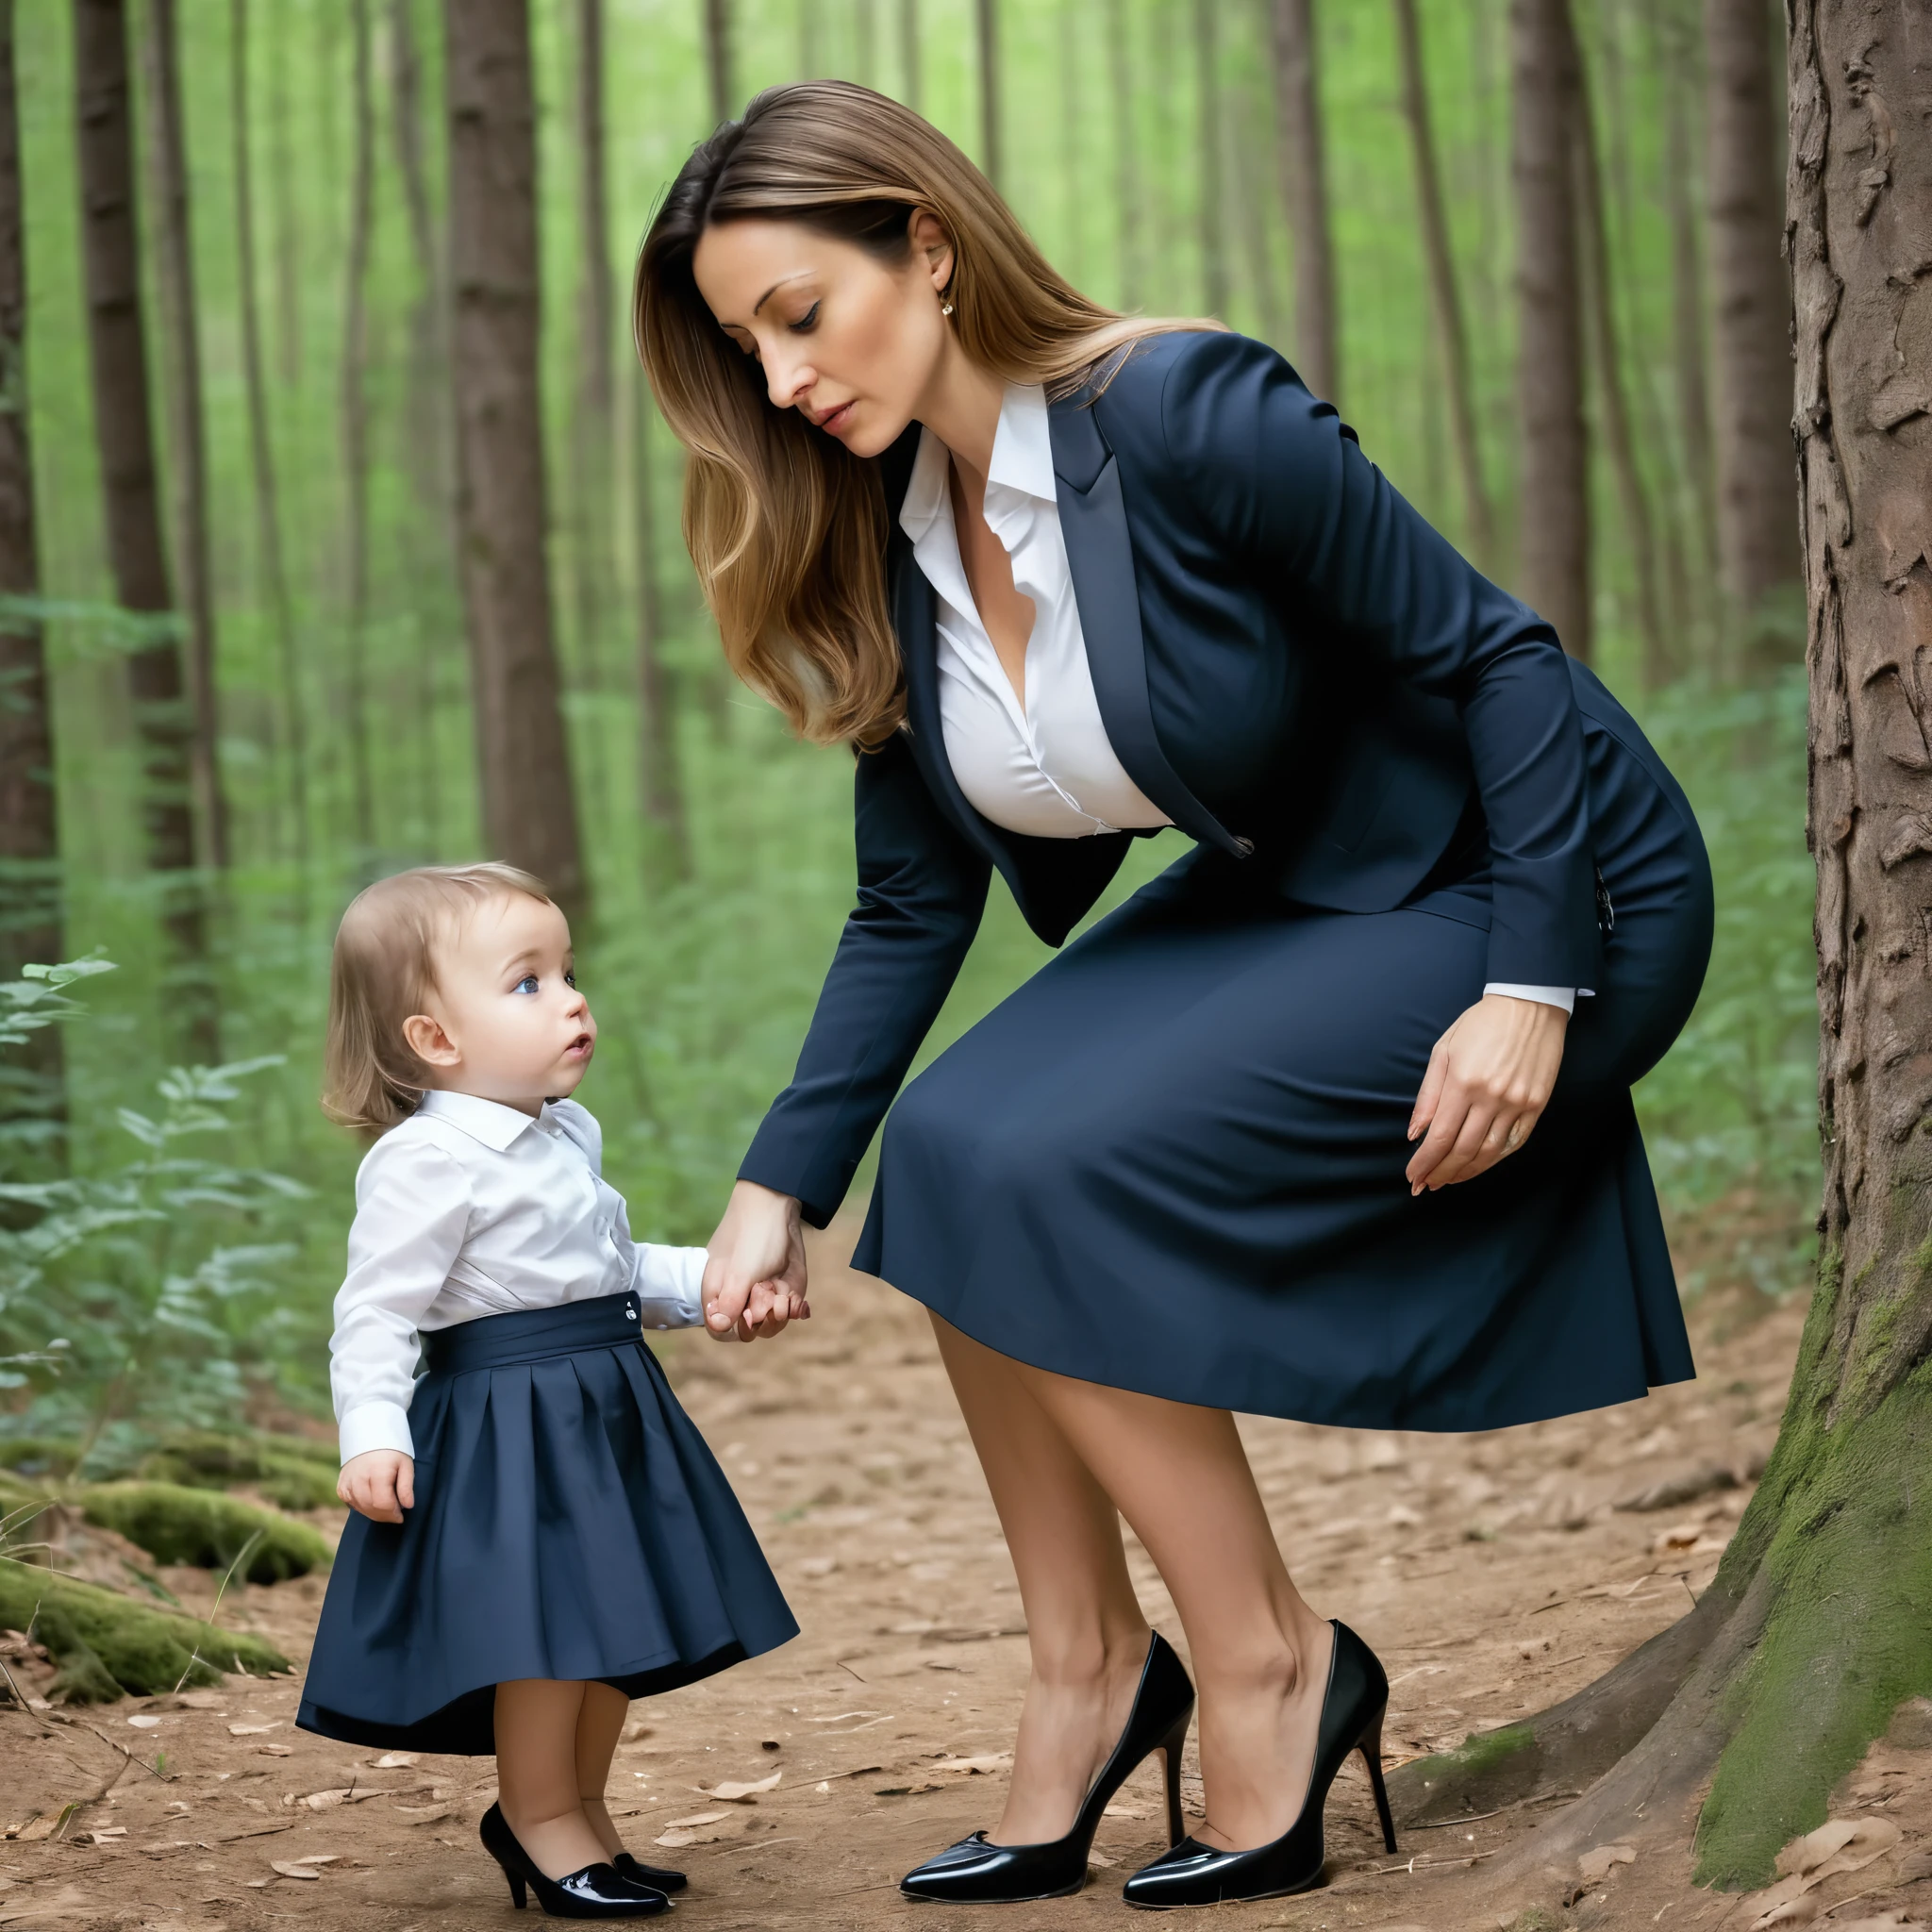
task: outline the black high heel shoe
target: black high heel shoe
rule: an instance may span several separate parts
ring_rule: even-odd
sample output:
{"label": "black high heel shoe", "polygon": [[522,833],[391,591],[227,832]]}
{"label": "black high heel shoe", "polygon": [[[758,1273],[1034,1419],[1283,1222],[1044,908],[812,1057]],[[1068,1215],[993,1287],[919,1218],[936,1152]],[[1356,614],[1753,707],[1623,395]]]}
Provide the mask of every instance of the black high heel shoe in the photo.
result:
{"label": "black high heel shoe", "polygon": [[517,1840],[497,1805],[492,1803],[479,1823],[479,1835],[484,1847],[505,1871],[515,1908],[525,1908],[527,1890],[534,1890],[540,1907],[548,1915],[579,1918],[610,1918],[653,1916],[670,1909],[672,1900],[661,1890],[624,1876],[608,1862],[592,1863],[555,1880],[542,1873]]}
{"label": "black high heel shoe", "polygon": [[1188,1838],[1129,1879],[1123,1891],[1127,1904],[1155,1909],[1279,1897],[1311,1889],[1319,1880],[1324,1867],[1324,1811],[1330,1786],[1352,1752],[1360,1749],[1367,1766],[1388,1853],[1396,1853],[1396,1840],[1381,1766],[1381,1732],[1388,1701],[1388,1680],[1379,1660],[1355,1632],[1336,1621],[1331,1665],[1323,1706],[1310,1786],[1300,1814],[1282,1838],[1254,1849],[1222,1852]]}
{"label": "black high heel shoe", "polygon": [[668,1868],[660,1868],[645,1863],[627,1852],[620,1852],[610,1860],[620,1874],[635,1882],[669,1894],[685,1890],[688,1884],[686,1874]]}
{"label": "black high heel shoe", "polygon": [[1012,1846],[994,1845],[980,1830],[939,1854],[901,1880],[901,1892],[919,1899],[967,1904],[1025,1902],[1073,1894],[1084,1885],[1091,1842],[1105,1807],[1129,1774],[1156,1749],[1164,1755],[1170,1842],[1181,1840],[1180,1758],[1195,1700],[1192,1686],[1174,1651],[1154,1631],[1132,1707],[1119,1741],[1091,1786],[1069,1832],[1060,1840]]}

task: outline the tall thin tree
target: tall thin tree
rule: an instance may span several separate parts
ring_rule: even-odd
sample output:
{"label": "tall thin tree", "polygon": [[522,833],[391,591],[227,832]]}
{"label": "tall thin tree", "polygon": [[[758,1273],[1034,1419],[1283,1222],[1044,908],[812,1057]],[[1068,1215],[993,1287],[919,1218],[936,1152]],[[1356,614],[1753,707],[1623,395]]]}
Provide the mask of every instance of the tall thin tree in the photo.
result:
{"label": "tall thin tree", "polygon": [[1446,393],[1447,410],[1462,499],[1466,539],[1475,562],[1489,572],[1498,567],[1494,513],[1484,473],[1468,337],[1446,212],[1426,85],[1426,73],[1415,0],[1393,0],[1403,112],[1408,127],[1432,314]]}
{"label": "tall thin tree", "polygon": [[637,584],[637,677],[639,703],[639,807],[654,837],[648,856],[649,868],[681,880],[691,874],[691,850],[677,749],[675,691],[663,655],[664,623],[657,551],[657,514],[650,430],[655,409],[641,368],[633,367],[630,379],[633,402],[631,444]]}
{"label": "tall thin tree", "polygon": [[899,35],[903,102],[916,112],[920,110],[922,95],[922,57],[919,0],[899,0]]}
{"label": "tall thin tree", "polygon": [[[577,254],[577,377],[572,430],[573,472],[579,652],[584,681],[593,691],[602,686],[602,618],[610,574],[610,510],[615,400],[613,381],[612,319],[616,301],[609,254],[604,87],[604,0],[575,0],[575,94]],[[602,786],[592,783],[592,795],[601,795]]]}
{"label": "tall thin tree", "polygon": [[853,78],[866,87],[876,88],[878,83],[876,0],[853,0],[854,55]]}
{"label": "tall thin tree", "polygon": [[1568,650],[1588,661],[1592,646],[1588,450],[1584,408],[1584,354],[1572,142],[1579,92],[1567,0],[1511,0],[1509,16],[1512,69],[1512,172],[1517,208],[1518,398],[1521,441],[1518,590],[1553,626]]}
{"label": "tall thin tree", "polygon": [[1774,78],[1770,17],[1762,0],[1705,0],[1709,258],[1714,301],[1716,458],[1720,560],[1734,634],[1746,664],[1760,668],[1798,654],[1795,635],[1766,625],[1768,603],[1799,582],[1800,552],[1791,491],[1794,459],[1789,408],[1790,372],[1788,280],[1780,254],[1783,226],[1777,167],[1778,91]]}
{"label": "tall thin tree", "polygon": [[273,230],[272,250],[275,278],[278,371],[283,383],[292,389],[301,379],[304,357],[302,290],[304,251],[300,205],[294,183],[293,129],[287,73],[291,17],[287,8],[275,8],[269,14],[268,146]]}
{"label": "tall thin tree", "polygon": [[1341,376],[1337,290],[1326,177],[1325,148],[1313,0],[1274,0],[1273,29],[1278,146],[1283,195],[1293,241],[1295,300],[1295,362],[1313,392],[1332,401],[1340,396]]}
{"label": "tall thin tree", "polygon": [[1107,0],[1107,29],[1105,37],[1110,100],[1118,269],[1121,308],[1137,309],[1144,298],[1144,217],[1141,204],[1140,150],[1136,122],[1136,97],[1129,35],[1130,23],[1125,0]]}
{"label": "tall thin tree", "polygon": [[540,310],[535,121],[527,0],[444,0],[449,147],[449,261],[454,301],[452,372],[457,428],[461,574],[473,666],[473,692],[485,835],[493,852],[536,873],[575,911],[589,902],[553,636],[538,355]]}
{"label": "tall thin tree", "polygon": [[1220,81],[1220,39],[1218,25],[1220,0],[1194,0],[1193,16],[1197,90],[1197,153],[1198,230],[1201,238],[1204,308],[1208,314],[1223,318],[1226,313],[1229,297],[1223,154],[1225,118]]}
{"label": "tall thin tree", "polygon": [[229,0],[229,109],[241,334],[260,586],[274,628],[280,690],[280,733],[286,750],[292,851],[304,874],[309,864],[308,724],[283,541],[278,481],[269,411],[261,337],[256,237],[250,75],[250,0]]}
{"label": "tall thin tree", "polygon": [[174,1044],[195,1058],[219,1058],[219,1040],[203,897],[197,874],[190,789],[190,726],[177,630],[173,615],[154,455],[137,227],[125,0],[74,0],[75,68],[83,267],[95,436],[109,562],[119,606],[147,621],[146,633],[126,655],[131,706],[141,749],[142,819],[147,865],[160,883],[160,916],[169,945],[170,1008],[182,1020]]}
{"label": "tall thin tree", "polygon": [[199,849],[208,865],[225,869],[229,859],[228,817],[220,766],[219,689],[208,517],[208,464],[186,139],[180,86],[177,0],[146,0],[142,53],[146,81],[150,171],[155,203],[156,283],[161,310],[164,383],[169,423],[169,477],[175,565],[187,631],[186,669],[191,714],[190,766],[199,828]]}
{"label": "tall thin tree", "polygon": [[1659,689],[1678,669],[1662,623],[1657,582],[1657,547],[1647,487],[1640,466],[1625,389],[1622,340],[1615,306],[1615,282],[1609,252],[1595,111],[1573,22],[1565,10],[1561,25],[1572,34],[1568,60],[1575,78],[1572,150],[1580,271],[1591,358],[1595,369],[1599,424],[1617,491],[1624,533],[1631,554],[1638,627],[1642,648],[1644,682],[1649,689]]}
{"label": "tall thin tree", "polygon": [[350,0],[352,155],[341,361],[339,375],[340,443],[344,490],[344,707],[351,772],[352,827],[358,852],[365,855],[375,847],[375,829],[368,664],[370,552],[368,398],[368,282],[374,214],[375,114],[370,0]]}
{"label": "tall thin tree", "polygon": [[732,0],[703,0],[703,25],[707,73],[712,125],[717,126],[733,118],[737,106],[733,10]]}
{"label": "tall thin tree", "polygon": [[996,189],[1000,186],[1003,169],[1001,82],[997,0],[974,0],[975,42],[979,89],[981,170]]}
{"label": "tall thin tree", "polygon": [[[31,608],[40,590],[25,357],[26,272],[13,0],[0,0],[0,978],[16,979],[23,964],[64,958],[55,756],[50,693],[41,622]],[[58,1121],[64,1113],[64,1074],[59,1029],[48,1027],[31,1036],[24,1052],[17,1049],[0,1098],[0,1114]]]}

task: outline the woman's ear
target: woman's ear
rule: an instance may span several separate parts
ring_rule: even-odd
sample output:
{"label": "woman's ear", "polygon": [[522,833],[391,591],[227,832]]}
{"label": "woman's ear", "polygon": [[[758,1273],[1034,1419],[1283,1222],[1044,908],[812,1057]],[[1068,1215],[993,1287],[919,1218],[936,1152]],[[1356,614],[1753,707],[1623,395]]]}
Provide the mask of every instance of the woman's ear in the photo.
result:
{"label": "woman's ear", "polygon": [[935,291],[943,293],[952,279],[956,264],[955,251],[951,239],[936,215],[928,209],[919,208],[914,211],[909,224],[909,237],[913,247],[923,258]]}
{"label": "woman's ear", "polygon": [[406,1019],[401,1028],[405,1043],[418,1059],[426,1065],[445,1068],[457,1065],[460,1059],[459,1048],[440,1021],[431,1016],[418,1013]]}

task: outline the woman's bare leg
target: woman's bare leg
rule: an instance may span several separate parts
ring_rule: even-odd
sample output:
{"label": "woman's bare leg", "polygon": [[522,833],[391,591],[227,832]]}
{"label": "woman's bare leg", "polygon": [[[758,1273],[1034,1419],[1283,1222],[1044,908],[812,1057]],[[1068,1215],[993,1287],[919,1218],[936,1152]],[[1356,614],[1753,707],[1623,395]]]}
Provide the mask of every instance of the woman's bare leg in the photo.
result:
{"label": "woman's bare leg", "polygon": [[613,1857],[625,1848],[610,1819],[605,1800],[613,1754],[621,1737],[629,1701],[616,1688],[592,1680],[583,1685],[583,1703],[576,1725],[575,1745],[576,1787],[581,1810],[608,1857]]}
{"label": "woman's bare leg", "polygon": [[1227,1412],[1161,1400],[1015,1364],[1018,1378],[1141,1540],[1168,1586],[1188,1637],[1199,1699],[1199,1741],[1209,1824],[1195,1836],[1221,1848],[1253,1847],[1280,1836],[1295,1819],[1307,1791],[1332,1649],[1332,1631],[1301,1598],[1283,1562],[1232,1418]]}
{"label": "woman's bare leg", "polygon": [[579,1798],[576,1742],[586,1687],[582,1682],[531,1679],[501,1683],[496,1687],[494,1717],[500,1807],[512,1833],[538,1868],[555,1880],[608,1857],[584,1812]]}
{"label": "woman's bare leg", "polygon": [[1009,1359],[983,1347],[934,1316],[941,1354],[989,1484],[1017,1574],[1028,1629],[1031,1667],[1006,1807],[991,1839],[1000,1845],[1042,1842],[1063,1836],[1124,1726],[1147,1651],[1150,1632],[1129,1577],[1115,1507]]}

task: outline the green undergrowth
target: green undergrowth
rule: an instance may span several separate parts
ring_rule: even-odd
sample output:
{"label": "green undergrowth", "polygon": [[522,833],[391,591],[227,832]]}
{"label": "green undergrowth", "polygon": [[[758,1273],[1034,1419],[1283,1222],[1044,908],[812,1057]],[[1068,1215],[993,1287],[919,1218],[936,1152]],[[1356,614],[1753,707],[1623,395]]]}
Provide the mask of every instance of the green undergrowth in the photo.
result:
{"label": "green undergrowth", "polygon": [[124,1694],[155,1695],[187,1686],[219,1683],[227,1671],[261,1676],[288,1672],[290,1662],[261,1639],[133,1602],[113,1591],[7,1558],[0,1558],[0,1626],[25,1632],[45,1645],[59,1669],[51,1690],[56,1698],[74,1703],[110,1702]]}
{"label": "green undergrowth", "polygon": [[303,1510],[336,1507],[338,1460],[334,1443],[262,1431],[225,1432],[198,1429],[169,1436],[155,1443],[84,1443],[80,1439],[34,1436],[0,1440],[0,1467],[41,1481],[62,1480],[79,1473],[96,1480],[144,1479],[205,1490],[251,1488],[283,1509]]}
{"label": "green undergrowth", "polygon": [[1826,1423],[1826,1407],[1837,1378],[1819,1369],[1832,1331],[1836,1298],[1820,1288],[1800,1353],[1793,1397],[1773,1458],[1724,1563],[1740,1579],[1763,1562],[1772,1595],[1763,1635],[1725,1698],[1720,1716],[1729,1738],[1697,1828],[1698,1882],[1728,1889],[1759,1887],[1773,1877],[1775,1855],[1790,1840],[1824,1823],[1829,1790],[1885,1730],[1901,1702],[1932,1691],[1932,1362],[1923,1362],[1872,1409]]}
{"label": "green undergrowth", "polygon": [[241,1561],[240,1574],[251,1583],[271,1584],[329,1567],[329,1544],[312,1526],[218,1491],[162,1482],[127,1482],[89,1486],[78,1491],[74,1498],[88,1521],[124,1535],[160,1563],[225,1569]]}

